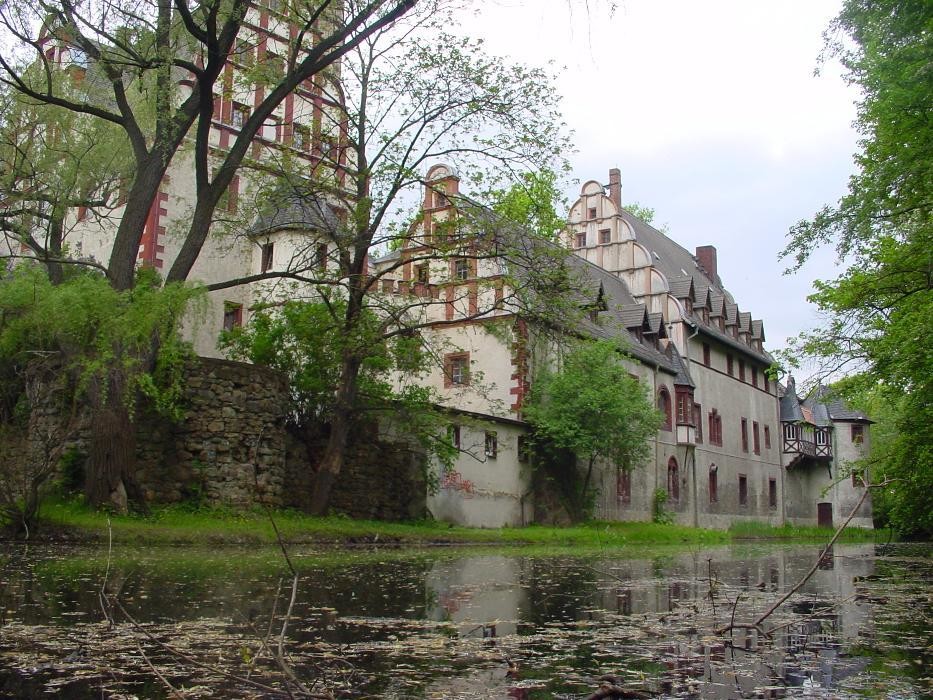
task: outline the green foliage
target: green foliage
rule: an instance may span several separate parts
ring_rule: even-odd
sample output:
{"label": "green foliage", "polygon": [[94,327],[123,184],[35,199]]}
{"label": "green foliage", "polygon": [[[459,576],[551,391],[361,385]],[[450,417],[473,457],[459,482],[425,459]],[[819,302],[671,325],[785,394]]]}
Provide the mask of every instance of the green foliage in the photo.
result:
{"label": "green foliage", "polygon": [[[0,284],[0,366],[3,372],[23,372],[29,363],[41,357],[57,364],[64,373],[74,378],[78,395],[91,391],[107,393],[111,384],[108,379],[115,370],[122,374],[124,390],[122,400],[133,406],[138,392],[148,397],[159,412],[178,419],[181,409],[179,401],[183,391],[181,368],[191,353],[190,346],[178,336],[178,326],[189,303],[199,292],[181,285],[170,285],[161,289],[153,280],[142,282],[129,292],[117,292],[98,274],[78,273],[56,286],[36,266],[22,265]],[[156,347],[160,350],[154,359],[153,354]]]}
{"label": "green foliage", "polygon": [[892,432],[872,453],[873,480],[893,479],[878,502],[900,532],[933,535],[929,489],[933,435],[933,409],[928,398],[933,392],[933,275],[933,194],[933,122],[933,74],[930,70],[930,57],[933,52],[933,18],[925,1],[848,0],[827,35],[841,38],[827,48],[842,61],[849,81],[862,90],[857,124],[863,136],[856,159],[859,170],[850,180],[848,192],[835,206],[823,208],[812,220],[800,222],[791,229],[789,244],[781,255],[793,260],[792,272],[800,268],[816,246],[832,242],[848,267],[836,280],[815,282],[815,292],[810,298],[828,319],[821,329],[800,335],[790,352],[819,359],[824,373],[843,372],[859,375],[846,388],[854,395],[873,387],[886,415],[885,422]]}
{"label": "green foliage", "polygon": [[86,456],[77,449],[73,447],[63,453],[59,461],[59,476],[58,485],[62,492],[69,494],[75,494],[79,493],[83,490],[85,479],[85,468]]}
{"label": "green foliage", "polygon": [[[56,472],[61,470],[63,487],[74,488],[85,470],[73,454],[60,452],[74,425],[68,407],[86,398],[92,406],[122,404],[131,413],[143,395],[157,411],[176,419],[181,415],[182,369],[191,352],[176,331],[181,318],[196,291],[175,284],[162,289],[154,278],[142,281],[130,292],[116,292],[101,275],[73,271],[59,284],[53,284],[39,265],[29,264],[18,267],[9,277],[0,280],[0,437],[0,462],[0,498],[9,514],[24,502],[19,518],[26,530],[35,518],[39,504]],[[38,404],[53,394],[59,402],[59,416],[29,437],[42,448],[9,455],[16,443],[7,430],[17,425],[20,433]]]}
{"label": "green foliage", "polygon": [[566,201],[557,184],[557,175],[552,171],[547,170],[535,173],[525,173],[520,180],[507,189],[497,191],[493,196],[492,210],[504,220],[518,224],[525,230],[546,240],[555,241],[566,224],[565,218],[557,212],[566,210]]}
{"label": "green foliage", "polygon": [[669,524],[673,523],[673,516],[666,508],[666,504],[669,499],[669,495],[666,489],[659,488],[654,491],[652,501],[652,521],[659,524]]}
{"label": "green foliage", "polygon": [[559,370],[555,372],[544,371],[536,378],[523,412],[538,437],[544,438],[563,449],[568,449],[588,459],[592,456],[629,468],[645,459],[650,451],[646,439],[660,427],[660,416],[647,396],[645,386],[627,372],[621,361],[624,349],[612,340],[579,341],[563,356]]}
{"label": "green foliage", "polygon": [[[622,208],[645,223],[650,224],[655,220],[656,212],[654,208],[641,205],[637,202],[633,202],[628,204],[623,205]],[[667,223],[656,226],[657,230],[665,234],[669,233],[669,227]]]}
{"label": "green foliage", "polygon": [[346,303],[340,299],[320,303],[289,301],[278,308],[255,312],[247,325],[223,334],[220,344],[232,357],[277,369],[288,378],[291,395],[291,418],[295,426],[303,429],[321,427],[331,420],[346,358],[360,363],[353,417],[357,424],[380,414],[390,416],[395,424],[419,443],[421,447],[449,463],[454,453],[447,440],[438,437],[446,434],[447,418],[437,411],[433,390],[415,383],[429,368],[429,360],[418,333],[402,334],[386,337],[384,326],[373,311],[363,310],[349,329],[346,325]]}
{"label": "green foliage", "polygon": [[[625,469],[631,469],[649,456],[648,438],[660,427],[661,417],[647,396],[645,387],[627,372],[622,363],[623,348],[613,341],[576,341],[564,356],[558,371],[542,371],[535,379],[523,412],[525,420],[532,426],[536,451],[554,454],[568,453],[576,457],[562,460],[563,478],[573,483],[578,516],[584,512],[592,497],[589,492],[591,473],[597,460],[603,460]],[[580,473],[576,463],[581,458],[586,465],[585,474]]]}
{"label": "green foliage", "polygon": [[[25,372],[27,365],[41,357],[56,363],[64,374],[74,378],[78,396],[91,391],[107,393],[113,383],[108,378],[116,371],[122,375],[123,401],[133,407],[138,392],[148,397],[159,412],[178,419],[181,409],[179,401],[183,391],[181,367],[190,354],[190,347],[178,335],[178,325],[189,303],[199,292],[179,284],[161,288],[151,280],[139,283],[132,291],[118,292],[100,274],[76,273],[59,285],[53,285],[39,267],[24,264],[0,284],[0,372],[5,376]],[[153,360],[153,354],[156,347],[160,350]]]}

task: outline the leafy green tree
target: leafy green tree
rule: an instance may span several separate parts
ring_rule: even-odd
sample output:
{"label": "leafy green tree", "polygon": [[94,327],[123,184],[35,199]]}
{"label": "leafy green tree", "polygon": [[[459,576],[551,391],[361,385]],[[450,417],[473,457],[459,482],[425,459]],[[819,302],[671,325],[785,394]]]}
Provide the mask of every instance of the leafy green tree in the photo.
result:
{"label": "leafy green tree", "polygon": [[[156,279],[138,283],[133,290],[118,292],[98,273],[72,271],[56,286],[39,266],[23,264],[0,283],[0,432],[7,432],[1,446],[6,452],[18,443],[10,439],[10,432],[31,432],[30,418],[43,415],[44,403],[55,397],[64,416],[78,412],[75,402],[82,398],[95,409],[85,488],[91,503],[107,503],[118,493],[115,505],[123,510],[134,493],[134,455],[125,452],[134,449],[134,426],[126,421],[144,402],[163,414],[179,418],[183,391],[182,369],[191,349],[179,336],[178,325],[196,291],[176,284],[161,288]],[[7,454],[0,483],[9,516],[11,504],[25,504],[17,522],[28,523],[34,518],[38,492],[57,464],[55,458],[69,433],[63,426],[50,434],[36,434],[35,440],[54,439],[39,456]],[[94,446],[111,431],[100,429],[100,421],[113,421],[113,429],[129,433],[128,440]],[[29,494],[9,495],[19,484],[29,484]]]}
{"label": "leafy green tree", "polygon": [[342,332],[340,326],[346,305],[344,301],[314,302],[290,301],[279,308],[260,311],[252,316],[249,325],[224,333],[221,343],[233,357],[276,369],[288,378],[291,395],[290,424],[309,447],[322,437],[321,429],[332,420],[340,377],[340,361],[350,344],[361,357],[358,395],[350,421],[356,429],[371,421],[388,418],[392,427],[416,443],[423,450],[448,464],[456,451],[444,436],[450,418],[438,408],[438,396],[417,380],[432,366],[418,334],[384,337],[381,320],[370,311],[364,313],[352,337]]}
{"label": "leafy green tree", "polygon": [[[446,13],[419,15],[417,31],[379,30],[361,42],[344,60],[340,85],[325,86],[323,97],[341,108],[326,116],[346,134],[343,146],[324,157],[336,166],[310,182],[297,176],[287,184],[299,197],[332,203],[348,214],[308,242],[310,250],[326,240],[328,258],[323,270],[311,268],[307,299],[313,303],[331,303],[339,357],[327,443],[318,465],[310,510],[325,513],[333,485],[339,477],[360,396],[368,352],[366,344],[355,342],[372,318],[380,319],[380,335],[389,339],[444,325],[444,298],[437,295],[382,294],[382,283],[398,279],[405,265],[434,265],[435,275],[453,258],[475,261],[502,260],[503,299],[481,304],[466,320],[477,319],[494,311],[496,302],[505,308],[520,299],[519,290],[537,281],[531,274],[520,279],[516,269],[545,269],[559,257],[552,251],[513,244],[503,232],[502,218],[491,215],[488,206],[524,172],[562,169],[568,142],[557,107],[557,98],[547,72],[507,64],[485,52],[479,42],[451,35],[444,30],[452,20]],[[468,173],[470,196],[452,191],[444,195],[458,213],[428,233],[418,227],[423,220],[405,202],[420,201],[432,185],[424,180],[429,169],[441,161],[455,172]],[[377,263],[373,259],[381,250],[397,248],[400,240],[405,253]],[[295,257],[298,272],[310,258]]]}
{"label": "leafy green tree", "polygon": [[567,210],[566,201],[558,187],[558,175],[549,169],[543,171],[526,173],[508,189],[493,193],[492,209],[504,220],[517,225],[547,241],[556,241],[566,225],[566,218],[557,212]]}
{"label": "leafy green tree", "polygon": [[875,387],[886,407],[887,422],[897,430],[897,436],[884,442],[885,453],[876,453],[873,480],[892,479],[886,494],[892,524],[904,533],[931,535],[929,484],[933,477],[930,447],[933,442],[933,352],[930,341],[933,331],[933,132],[933,72],[929,71],[933,48],[933,20],[928,3],[918,0],[848,0],[828,31],[828,52],[841,60],[849,81],[861,90],[857,125],[863,137],[855,159],[858,170],[840,201],[792,227],[783,257],[792,259],[791,273],[799,269],[818,245],[832,243],[848,268],[835,280],[815,282],[816,292],[810,297],[827,319],[822,329],[802,334],[791,349],[793,355],[818,359],[822,376],[844,373],[860,375],[848,388]]}
{"label": "leafy green tree", "polygon": [[629,374],[623,364],[624,348],[612,341],[576,341],[561,359],[557,371],[544,371],[534,378],[528,401],[523,407],[523,417],[533,427],[536,452],[563,489],[571,516],[577,519],[585,517],[592,503],[591,481],[595,465],[602,460],[622,469],[631,470],[649,456],[649,438],[660,426],[662,418],[649,399],[644,385]]}
{"label": "leafy green tree", "polygon": [[[57,283],[64,279],[63,265],[82,265],[105,269],[101,265],[69,255],[66,244],[70,213],[81,207],[88,217],[97,217],[101,208],[115,206],[121,184],[129,177],[133,155],[120,138],[119,129],[113,125],[66,109],[22,100],[7,86],[0,85],[0,197],[0,255],[18,256],[20,252],[45,264],[51,279]],[[58,79],[71,80],[68,75],[58,75]]]}
{"label": "leafy green tree", "polygon": [[[628,203],[621,207],[626,211],[648,224],[652,224],[656,216],[655,208],[644,206],[637,202]],[[669,233],[669,225],[666,223],[658,226],[659,231],[666,234]]]}

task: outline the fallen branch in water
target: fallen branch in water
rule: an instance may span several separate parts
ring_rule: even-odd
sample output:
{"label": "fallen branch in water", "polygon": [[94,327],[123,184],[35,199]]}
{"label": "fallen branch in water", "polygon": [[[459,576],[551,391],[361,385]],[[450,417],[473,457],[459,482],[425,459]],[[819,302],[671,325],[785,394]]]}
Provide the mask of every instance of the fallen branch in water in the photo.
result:
{"label": "fallen branch in water", "polygon": [[812,566],[803,577],[753,622],[749,623],[735,623],[733,610],[733,620],[727,625],[715,630],[716,634],[722,635],[735,629],[754,629],[768,636],[775,630],[765,631],[761,624],[774,613],[777,609],[802,588],[818,569],[838,539],[865,502],[871,488],[882,488],[890,482],[886,481],[866,487],[861,496],[847,517],[837,529],[829,541],[822,550]]}

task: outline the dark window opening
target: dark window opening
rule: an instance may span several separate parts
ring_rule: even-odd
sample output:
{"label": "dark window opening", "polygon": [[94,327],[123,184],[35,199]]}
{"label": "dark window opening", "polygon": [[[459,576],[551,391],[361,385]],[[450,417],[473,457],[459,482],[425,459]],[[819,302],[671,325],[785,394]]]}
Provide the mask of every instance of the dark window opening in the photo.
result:
{"label": "dark window opening", "polygon": [[626,504],[631,502],[631,472],[622,468],[617,475],[617,496],[618,502]]}
{"label": "dark window opening", "polygon": [[680,492],[679,471],[678,464],[675,458],[671,457],[668,463],[668,491],[669,497],[672,502],[679,502]]}
{"label": "dark window opening", "polygon": [[707,367],[711,367],[711,349],[708,343],[703,343],[703,364]]}
{"label": "dark window opening", "polygon": [[670,431],[672,428],[672,412],[671,399],[668,390],[662,387],[658,396],[658,408],[662,413],[663,422],[662,425],[662,430]]}
{"label": "dark window opening", "polygon": [[739,474],[739,505],[744,506],[748,504],[748,490],[747,479],[746,475]]}
{"label": "dark window opening", "polygon": [[746,418],[741,418],[741,434],[742,448],[743,452],[748,452],[748,427]]}
{"label": "dark window opening", "polygon": [[775,478],[769,478],[769,508],[773,509],[777,509],[777,486]]}
{"label": "dark window opening", "polygon": [[265,273],[273,268],[274,250],[274,242],[267,242],[262,245],[261,254],[261,259],[260,272]]}
{"label": "dark window opening", "polygon": [[237,327],[242,326],[242,317],[243,305],[230,302],[224,302],[223,329],[226,331],[230,331]]}
{"label": "dark window opening", "polygon": [[709,500],[712,504],[718,501],[718,467],[714,464],[710,466],[709,473]]}
{"label": "dark window opening", "polygon": [[494,431],[487,431],[485,434],[485,455],[487,458],[494,459],[497,457],[498,450],[497,433]]}

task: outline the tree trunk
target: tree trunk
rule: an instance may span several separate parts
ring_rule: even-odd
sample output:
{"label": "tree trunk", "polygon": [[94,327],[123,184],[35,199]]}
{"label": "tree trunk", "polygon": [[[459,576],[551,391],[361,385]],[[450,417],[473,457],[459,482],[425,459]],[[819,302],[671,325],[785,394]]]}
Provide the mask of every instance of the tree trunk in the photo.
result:
{"label": "tree trunk", "polygon": [[169,163],[164,162],[159,154],[153,150],[140,165],[136,178],[129,193],[115,238],[107,268],[107,275],[111,285],[118,290],[125,290],[133,288],[140,243],[150,211]]}
{"label": "tree trunk", "polygon": [[86,474],[85,493],[90,504],[96,507],[112,504],[118,512],[127,512],[128,494],[133,492],[136,448],[135,427],[126,406],[121,402],[120,397],[107,398],[107,403],[95,412],[94,427],[90,443]]}
{"label": "tree trunk", "polygon": [[328,509],[331,493],[344,464],[348,438],[357,391],[357,382],[361,363],[356,357],[346,355],[342,364],[336,404],[332,418],[329,438],[315,477],[309,511],[314,515],[325,515]]}

